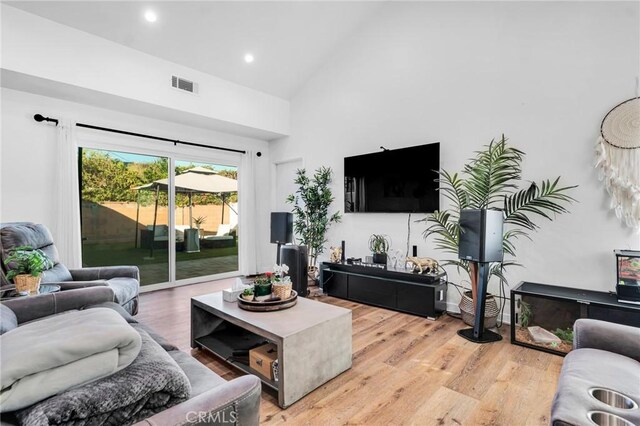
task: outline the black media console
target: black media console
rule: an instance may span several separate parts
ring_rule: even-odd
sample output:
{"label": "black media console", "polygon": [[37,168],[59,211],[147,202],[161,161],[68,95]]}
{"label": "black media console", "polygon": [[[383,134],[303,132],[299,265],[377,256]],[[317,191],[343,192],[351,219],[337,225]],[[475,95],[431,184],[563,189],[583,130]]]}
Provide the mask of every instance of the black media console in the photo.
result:
{"label": "black media console", "polygon": [[322,262],[320,269],[320,283],[324,292],[331,296],[399,311],[434,319],[446,311],[446,298],[447,286],[442,274],[420,274],[404,270],[395,270],[373,266],[353,265],[345,263],[338,263]]}

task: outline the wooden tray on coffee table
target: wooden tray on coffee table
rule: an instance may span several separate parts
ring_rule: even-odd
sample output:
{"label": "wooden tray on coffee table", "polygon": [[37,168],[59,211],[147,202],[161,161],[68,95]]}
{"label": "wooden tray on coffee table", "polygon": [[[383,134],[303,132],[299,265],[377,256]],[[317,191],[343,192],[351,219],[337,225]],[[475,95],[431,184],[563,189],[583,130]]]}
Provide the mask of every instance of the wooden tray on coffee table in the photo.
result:
{"label": "wooden tray on coffee table", "polygon": [[283,300],[275,301],[259,301],[255,300],[249,301],[242,298],[240,294],[238,297],[238,307],[245,310],[249,311],[264,312],[275,311],[287,309],[293,306],[297,303],[297,299],[298,295],[296,291],[292,290],[289,298]]}

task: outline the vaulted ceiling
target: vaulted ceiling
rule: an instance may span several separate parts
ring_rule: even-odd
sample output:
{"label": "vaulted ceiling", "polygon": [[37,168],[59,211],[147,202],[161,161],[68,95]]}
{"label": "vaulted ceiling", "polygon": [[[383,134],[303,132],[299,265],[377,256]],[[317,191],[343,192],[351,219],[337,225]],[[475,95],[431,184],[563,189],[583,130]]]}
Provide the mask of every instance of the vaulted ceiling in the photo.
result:
{"label": "vaulted ceiling", "polygon": [[[341,42],[347,38],[380,7],[381,2],[326,2],[322,1],[256,2],[228,1],[159,1],[155,2],[117,1],[11,1],[6,3],[14,7],[138,50],[230,81],[289,100],[339,47]],[[157,21],[152,23],[145,20],[144,15],[149,9],[156,13]],[[245,63],[244,55],[251,52],[255,59],[253,63]]]}

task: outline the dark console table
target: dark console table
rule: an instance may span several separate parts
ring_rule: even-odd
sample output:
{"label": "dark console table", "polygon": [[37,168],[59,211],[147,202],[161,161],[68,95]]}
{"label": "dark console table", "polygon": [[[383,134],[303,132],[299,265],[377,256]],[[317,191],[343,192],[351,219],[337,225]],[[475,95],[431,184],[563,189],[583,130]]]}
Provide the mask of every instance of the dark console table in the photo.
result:
{"label": "dark console table", "polygon": [[[560,355],[564,355],[571,350],[571,343],[568,338],[573,328],[573,323],[580,318],[589,318],[640,327],[640,305],[636,305],[618,302],[616,295],[611,293],[526,282],[521,282],[517,287],[511,290],[511,343]],[[565,331],[564,335],[566,339],[560,343],[543,343],[533,341],[528,331],[528,327],[537,326],[555,334],[558,330]]]}
{"label": "dark console table", "polygon": [[404,270],[395,270],[370,266],[323,262],[320,268],[320,282],[324,292],[331,296],[408,313],[434,319],[446,311],[446,298],[447,286],[442,274],[420,274]]}

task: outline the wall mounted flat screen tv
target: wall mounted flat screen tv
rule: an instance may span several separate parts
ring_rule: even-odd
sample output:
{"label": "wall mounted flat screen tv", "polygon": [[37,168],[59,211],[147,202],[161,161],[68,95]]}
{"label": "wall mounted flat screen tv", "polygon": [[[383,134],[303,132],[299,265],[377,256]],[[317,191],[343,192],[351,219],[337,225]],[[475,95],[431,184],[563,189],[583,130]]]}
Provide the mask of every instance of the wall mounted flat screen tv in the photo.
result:
{"label": "wall mounted flat screen tv", "polygon": [[429,213],[439,209],[438,183],[436,181],[440,164],[440,143],[429,144],[344,158],[344,192],[345,196],[344,211],[348,213],[367,212]]}

